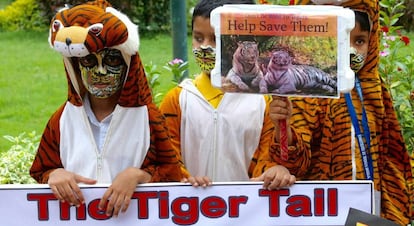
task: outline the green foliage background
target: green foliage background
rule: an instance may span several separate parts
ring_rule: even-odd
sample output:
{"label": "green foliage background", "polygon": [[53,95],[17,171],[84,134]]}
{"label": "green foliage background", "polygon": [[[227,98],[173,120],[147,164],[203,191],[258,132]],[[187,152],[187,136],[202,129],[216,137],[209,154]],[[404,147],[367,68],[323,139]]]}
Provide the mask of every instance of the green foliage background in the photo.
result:
{"label": "green foliage background", "polygon": [[28,174],[28,170],[31,166],[34,156],[36,152],[40,137],[35,131],[27,134],[22,132],[19,136],[14,137],[12,136],[5,136],[3,137],[12,143],[12,145],[8,151],[9,152],[0,152],[0,184],[25,184],[36,183],[36,181]]}
{"label": "green foliage background", "polygon": [[[23,30],[29,29],[38,30],[47,27],[51,19],[57,10],[65,6],[65,4],[72,5],[80,4],[89,1],[87,0],[1,0],[0,5],[0,30]],[[140,33],[143,35],[151,35],[168,32],[171,32],[170,17],[170,0],[108,0],[113,6],[129,16],[134,23],[139,24]],[[410,0],[399,0],[394,1],[406,5],[401,11],[402,15],[397,24],[402,26],[408,31],[414,29],[414,1]],[[188,32],[191,33],[191,19],[192,9],[198,0],[182,0],[185,1],[187,11],[186,15],[187,19]],[[277,5],[287,5],[290,0],[268,0],[269,3]],[[6,8],[1,10],[4,6]]]}
{"label": "green foliage background", "polygon": [[[42,16],[41,12],[38,5],[35,0],[17,0],[10,4],[6,6],[4,10],[0,10],[0,30],[12,31],[19,30],[45,30],[46,18]],[[5,2],[8,3],[9,1]]]}

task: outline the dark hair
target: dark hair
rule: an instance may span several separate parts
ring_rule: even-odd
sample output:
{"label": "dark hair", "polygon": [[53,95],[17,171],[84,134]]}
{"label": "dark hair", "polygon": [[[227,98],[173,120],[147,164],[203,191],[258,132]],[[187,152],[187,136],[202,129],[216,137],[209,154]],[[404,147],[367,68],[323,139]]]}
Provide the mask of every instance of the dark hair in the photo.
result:
{"label": "dark hair", "polygon": [[194,18],[198,16],[200,16],[206,18],[210,18],[210,15],[211,11],[220,6],[222,6],[226,4],[255,4],[255,0],[199,0],[193,11],[192,20],[192,30],[193,28]]}
{"label": "dark hair", "polygon": [[370,21],[367,13],[355,10],[355,22],[359,24],[362,31],[370,31],[371,29]]}

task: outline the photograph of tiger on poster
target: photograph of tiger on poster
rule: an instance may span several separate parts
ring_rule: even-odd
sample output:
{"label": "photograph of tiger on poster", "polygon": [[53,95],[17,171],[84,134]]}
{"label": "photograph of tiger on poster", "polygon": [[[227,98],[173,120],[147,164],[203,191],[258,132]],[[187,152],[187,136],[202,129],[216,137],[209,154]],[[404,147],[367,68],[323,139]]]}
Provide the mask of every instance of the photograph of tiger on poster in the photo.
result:
{"label": "photograph of tiger on poster", "polygon": [[221,89],[226,92],[256,93],[265,94],[274,94],[294,96],[302,96],[335,97],[339,95],[337,80],[337,47],[335,38],[331,37],[317,37],[275,36],[221,35],[221,42],[222,61],[221,70]]}
{"label": "photograph of tiger on poster", "polygon": [[232,60],[232,67],[226,76],[225,80],[234,85],[236,90],[248,92],[254,92],[267,93],[268,91],[266,82],[264,78],[262,70],[260,68],[258,60],[259,58],[258,43],[251,41],[238,41],[237,44],[237,48],[234,52]]}

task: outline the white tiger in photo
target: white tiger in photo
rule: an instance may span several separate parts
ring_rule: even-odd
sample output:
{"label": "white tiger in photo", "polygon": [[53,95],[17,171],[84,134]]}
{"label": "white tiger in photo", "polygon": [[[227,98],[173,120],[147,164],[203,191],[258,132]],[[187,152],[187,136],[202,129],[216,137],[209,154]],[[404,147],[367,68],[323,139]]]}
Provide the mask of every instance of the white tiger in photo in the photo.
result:
{"label": "white tiger in photo", "polygon": [[272,53],[269,63],[267,67],[267,71],[264,77],[265,81],[266,81],[269,92],[274,93],[285,94],[303,92],[309,92],[321,90],[332,94],[337,91],[337,81],[331,77],[331,75],[315,67],[307,65],[296,65],[292,64],[292,58],[288,52],[284,50],[277,50]]}
{"label": "white tiger in photo", "polygon": [[225,81],[231,83],[235,85],[239,91],[250,92],[254,92],[267,93],[267,85],[263,77],[263,73],[260,69],[258,62],[259,55],[258,44],[252,41],[243,41],[238,43],[238,47],[233,55],[232,67],[227,74]]}

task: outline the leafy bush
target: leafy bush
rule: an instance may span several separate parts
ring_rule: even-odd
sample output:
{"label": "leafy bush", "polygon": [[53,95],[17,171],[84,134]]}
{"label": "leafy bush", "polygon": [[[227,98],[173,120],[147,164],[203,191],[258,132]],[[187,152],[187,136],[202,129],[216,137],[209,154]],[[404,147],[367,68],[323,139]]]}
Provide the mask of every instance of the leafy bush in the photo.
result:
{"label": "leafy bush", "polygon": [[151,87],[152,95],[155,103],[158,105],[161,101],[164,94],[163,93],[159,91],[160,82],[159,81],[159,77],[161,73],[157,70],[157,65],[156,65],[151,62],[150,63],[145,65],[144,67],[145,71],[149,86]]}
{"label": "leafy bush", "polygon": [[45,23],[45,19],[42,15],[37,3],[35,0],[17,0],[12,3],[5,8],[6,9],[0,10],[0,30],[12,31],[21,30],[43,30],[46,28]]}
{"label": "leafy bush", "polygon": [[[157,68],[159,67],[151,62],[145,65],[144,67],[146,74],[149,86],[151,87],[153,97],[156,104],[159,105],[163,98],[165,94],[160,89],[160,82],[159,80],[161,73]],[[166,90],[169,90],[186,78],[188,77],[193,78],[193,76],[187,76],[186,72],[188,72],[188,61],[184,62],[183,60],[177,58],[167,63],[163,67],[164,69],[170,72],[172,82],[170,87]]]}
{"label": "leafy bush", "polygon": [[33,132],[27,134],[22,132],[18,137],[7,136],[7,135],[3,137],[14,144],[11,147],[8,151],[2,152],[0,154],[0,184],[26,184],[37,183],[29,174],[29,170],[34,158],[39,142],[40,136]]}
{"label": "leafy bush", "polygon": [[405,5],[405,9],[404,13],[400,19],[401,25],[405,27],[403,28],[407,31],[414,31],[414,1],[410,0],[401,0]]}
{"label": "leafy bush", "polygon": [[[379,72],[381,76],[385,81],[391,93],[395,109],[402,129],[403,135],[407,148],[412,155],[411,163],[414,163],[414,77],[414,54],[406,48],[410,43],[410,39],[401,33],[402,27],[397,24],[404,14],[405,6],[404,1],[396,0],[382,0],[380,3],[381,9],[380,13],[381,31],[381,36]],[[400,54],[404,49],[411,54],[405,56]],[[414,186],[410,184],[411,190]],[[414,218],[411,224],[414,225]],[[414,214],[414,205],[412,211]],[[414,168],[412,170],[414,174]]]}
{"label": "leafy bush", "polygon": [[188,66],[188,62],[185,62],[181,59],[176,58],[176,59],[173,60],[167,63],[164,67],[167,70],[171,72],[173,76],[173,80],[174,84],[178,84],[183,81],[187,77],[185,73],[187,72]]}
{"label": "leafy bush", "polygon": [[[414,63],[414,55],[407,47],[410,43],[410,39],[401,32],[402,27],[396,25],[399,19],[402,15],[405,7],[403,3],[398,0],[382,0],[380,3],[382,9],[381,12],[381,23],[382,27],[381,40],[381,46],[379,72],[382,77],[391,91],[393,101],[397,114],[399,120],[402,127],[403,134],[407,147],[410,152],[413,152],[414,146]],[[408,55],[400,55],[403,49],[411,53]]]}

